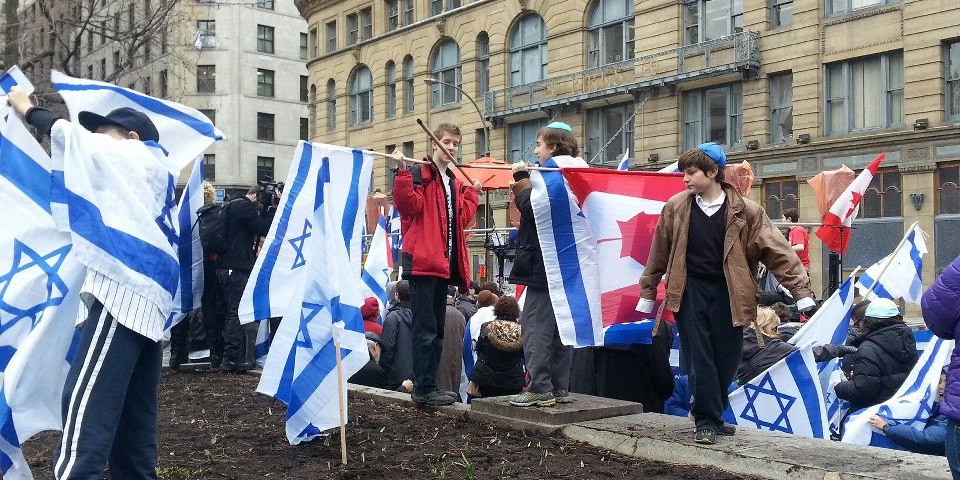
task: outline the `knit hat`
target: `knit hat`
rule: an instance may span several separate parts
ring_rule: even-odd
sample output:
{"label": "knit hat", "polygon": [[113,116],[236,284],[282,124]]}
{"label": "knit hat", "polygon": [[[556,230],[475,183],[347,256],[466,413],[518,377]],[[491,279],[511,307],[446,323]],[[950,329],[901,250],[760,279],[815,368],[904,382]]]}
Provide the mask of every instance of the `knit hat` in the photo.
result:
{"label": "knit hat", "polygon": [[493,293],[488,290],[484,290],[479,293],[476,302],[476,306],[479,308],[495,305],[499,298],[496,294]]}
{"label": "knit hat", "polygon": [[546,128],[549,128],[563,130],[571,133],[573,132],[571,126],[566,123],[562,122],[554,121],[547,125]]}
{"label": "knit hat", "polygon": [[727,158],[725,153],[720,145],[714,142],[700,144],[697,148],[709,157],[721,168],[725,168],[727,164]]}
{"label": "knit hat", "polygon": [[363,320],[367,320],[379,316],[379,305],[375,297],[367,297],[364,302],[364,304],[360,309]]}
{"label": "knit hat", "polygon": [[869,317],[885,319],[886,318],[891,318],[900,315],[899,307],[891,299],[881,298],[880,299],[874,300],[870,303],[866,310],[865,315]]}

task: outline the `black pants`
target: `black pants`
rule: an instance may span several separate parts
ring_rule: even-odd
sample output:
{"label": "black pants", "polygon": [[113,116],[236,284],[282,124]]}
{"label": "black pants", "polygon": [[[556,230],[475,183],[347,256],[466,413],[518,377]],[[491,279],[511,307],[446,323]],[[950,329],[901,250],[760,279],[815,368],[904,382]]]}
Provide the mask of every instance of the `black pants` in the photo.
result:
{"label": "black pants", "polygon": [[204,289],[201,301],[202,322],[206,333],[207,347],[210,351],[210,361],[213,366],[219,366],[219,362],[223,357],[224,346],[223,333],[225,322],[226,304],[216,269],[213,261],[204,261]]}
{"label": "black pants", "polygon": [[217,273],[226,304],[225,323],[223,338],[224,342],[223,355],[223,363],[232,364],[238,366],[248,361],[248,357],[252,357],[252,352],[246,352],[248,330],[253,328],[254,336],[259,324],[254,322],[243,326],[239,324],[238,309],[250,271],[218,269]]}
{"label": "black pants", "polygon": [[697,428],[717,430],[723,425],[722,412],[729,407],[728,387],[735,377],[742,353],[742,327],[733,327],[728,290],[725,280],[707,280],[689,277],[677,317],[680,340],[681,355],[689,369],[689,382],[693,399],[691,409]]}
{"label": "black pants", "polygon": [[446,303],[448,280],[443,278],[428,276],[412,276],[409,280],[409,291],[413,315],[413,356],[413,380],[415,393],[422,395],[437,389],[437,371],[442,348],[446,310]]}
{"label": "black pants", "polygon": [[188,362],[189,350],[188,344],[192,313],[181,320],[178,324],[171,328],[170,335],[170,358],[169,362],[170,366],[175,367]]}

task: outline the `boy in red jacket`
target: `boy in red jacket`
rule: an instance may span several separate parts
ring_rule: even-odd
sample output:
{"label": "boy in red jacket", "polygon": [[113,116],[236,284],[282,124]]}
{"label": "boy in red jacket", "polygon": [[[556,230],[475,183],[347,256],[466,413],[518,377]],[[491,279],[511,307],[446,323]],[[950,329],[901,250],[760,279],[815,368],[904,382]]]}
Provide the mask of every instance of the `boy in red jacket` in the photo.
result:
{"label": "boy in red jacket", "polygon": [[435,164],[415,165],[407,168],[400,151],[393,152],[397,167],[393,191],[394,203],[401,216],[403,243],[401,259],[404,278],[409,280],[409,291],[413,315],[413,401],[419,404],[448,405],[455,401],[458,394],[441,390],[437,385],[437,372],[442,346],[446,308],[447,285],[454,285],[465,291],[469,283],[470,272],[464,230],[476,214],[480,184],[466,185],[456,178],[450,165],[450,158],[457,158],[462,133],[456,125],[444,123],[437,126],[434,133],[449,156],[434,144],[433,157]]}

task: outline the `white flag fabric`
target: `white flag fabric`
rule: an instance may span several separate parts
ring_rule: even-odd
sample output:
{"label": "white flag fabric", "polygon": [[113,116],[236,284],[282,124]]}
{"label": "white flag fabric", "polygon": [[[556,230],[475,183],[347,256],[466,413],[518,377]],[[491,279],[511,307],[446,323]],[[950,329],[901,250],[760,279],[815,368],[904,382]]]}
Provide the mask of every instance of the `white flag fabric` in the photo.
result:
{"label": "white flag fabric", "polygon": [[841,345],[845,342],[849,329],[854,299],[852,284],[857,272],[856,269],[848,279],[844,281],[841,285],[821,306],[817,311],[797,332],[788,342],[800,348],[813,345],[823,345],[828,344]]}
{"label": "white flag fabric", "polygon": [[382,214],[378,219],[377,226],[369,244],[367,256],[361,274],[361,292],[364,297],[373,297],[377,299],[381,319],[385,315],[387,308],[387,296],[386,287],[390,280],[390,276],[393,270],[390,263],[392,256],[391,246],[387,232],[387,222]]}
{"label": "white flag fabric", "polygon": [[7,70],[0,78],[0,90],[5,95],[9,93],[10,89],[15,86],[21,87],[28,96],[34,92],[34,87],[27,77],[26,77],[16,64]]}
{"label": "white flag fabric", "polygon": [[730,394],[729,400],[734,422],[741,427],[785,433],[815,438],[825,438],[829,436],[828,425],[824,407],[824,400],[817,378],[817,370],[812,351],[812,347],[808,346],[792,353],[749,382]]}
{"label": "white flag fabric", "polygon": [[[312,233],[305,241],[305,279],[298,287],[271,345],[257,391],[274,397],[287,404],[286,434],[289,442],[295,444],[312,439],[325,430],[339,425],[338,391],[346,396],[346,380],[366,364],[370,358],[366,345],[360,311],[363,300],[360,290],[360,234],[365,212],[366,190],[370,180],[372,160],[370,156],[359,151],[328,145],[305,144],[322,165],[318,170],[321,174],[316,190],[304,192],[314,203],[315,209],[311,217]],[[341,348],[344,384],[338,388],[334,336],[334,325],[343,321],[344,329]],[[347,189],[335,182],[333,178],[348,178],[351,183]],[[362,189],[365,195],[352,195]]]}
{"label": "white flag fabric", "polygon": [[7,206],[4,227],[0,232],[0,468],[4,479],[24,480],[33,478],[20,449],[21,443],[40,431],[61,429],[61,394],[78,335],[73,327],[79,303],[79,291],[86,271],[74,256],[69,234],[58,231],[51,215],[51,160],[17,117],[11,114],[3,125],[0,135],[0,202]]}
{"label": "white flag fabric", "polygon": [[617,168],[618,171],[625,171],[629,170],[629,149],[626,149],[622,156]]}
{"label": "white flag fabric", "polygon": [[180,272],[178,286],[173,301],[173,309],[164,327],[165,332],[176,325],[192,311],[200,307],[204,287],[203,268],[203,253],[199,237],[198,218],[197,210],[204,205],[203,183],[204,179],[204,167],[203,156],[198,156],[195,162],[193,170],[174,214],[177,237],[176,249]]}
{"label": "white flag fabric", "polygon": [[116,108],[127,107],[135,109],[149,116],[159,132],[159,144],[165,148],[175,169],[172,173],[177,174],[215,141],[223,139],[223,133],[213,125],[210,119],[195,109],[173,102],[145,95],[137,91],[98,81],[71,77],[57,71],[51,71],[51,82],[67,104],[73,122],[77,122],[80,111],[89,111],[103,116]]}
{"label": "white flag fabric", "polygon": [[883,417],[891,424],[908,424],[916,428],[922,429],[932,410],[933,404],[937,399],[939,381],[942,369],[949,361],[955,342],[934,337],[896,394],[888,400],[878,405],[868,407],[850,415],[845,422],[842,441],[848,443],[902,449],[873,428],[868,422],[871,416],[876,415]]}
{"label": "white flag fabric", "polygon": [[[322,177],[333,197],[346,199],[332,206],[334,216],[342,219],[340,225],[346,232],[352,224],[346,213],[365,201],[368,184],[358,183],[360,178],[370,176],[371,164],[362,162],[363,154],[358,150],[336,150],[329,146],[301,141],[296,150],[277,212],[249,278],[239,306],[240,324],[283,315],[298,288],[303,284],[306,264],[310,259],[304,247],[312,236],[315,227],[313,217],[315,206],[318,178]],[[343,168],[331,169],[330,166],[343,164],[323,161],[333,151],[342,156],[344,151],[355,157],[350,169]],[[352,241],[360,253],[360,226]],[[360,254],[351,259],[356,272],[360,271]]]}
{"label": "white flag fabric", "polygon": [[904,301],[919,305],[923,290],[922,279],[923,257],[928,251],[925,242],[925,234],[918,226],[914,226],[907,235],[907,239],[893,252],[867,269],[860,277],[857,284],[858,291],[862,294],[866,293],[874,283],[877,283],[868,299],[885,298],[893,300],[903,299]]}

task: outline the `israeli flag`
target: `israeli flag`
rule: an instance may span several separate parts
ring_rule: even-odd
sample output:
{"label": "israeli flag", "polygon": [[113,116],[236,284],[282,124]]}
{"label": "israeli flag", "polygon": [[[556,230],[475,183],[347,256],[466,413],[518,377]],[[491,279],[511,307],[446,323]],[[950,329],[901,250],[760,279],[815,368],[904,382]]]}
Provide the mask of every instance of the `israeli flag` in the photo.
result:
{"label": "israeli flag", "polygon": [[880,404],[863,409],[848,416],[841,441],[848,443],[902,449],[884,436],[882,432],[876,430],[868,423],[870,416],[877,415],[882,417],[892,424],[907,424],[918,429],[922,429],[932,410],[933,403],[937,400],[939,380],[943,366],[949,362],[954,346],[954,341],[934,337],[896,394],[890,399]]}
{"label": "israeli flag", "polygon": [[[296,150],[286,181],[284,194],[244,291],[239,308],[240,324],[283,315],[297,290],[303,283],[307,264],[312,259],[304,247],[312,236],[315,225],[313,217],[318,189],[318,181],[332,191],[333,198],[345,198],[344,202],[332,205],[333,215],[341,219],[341,228],[346,232],[352,228],[351,213],[355,206],[365,202],[370,183],[357,183],[362,178],[370,179],[372,164],[363,162],[364,154],[359,150],[342,149],[336,150],[331,146],[301,141]],[[340,156],[348,154],[356,158],[349,168],[329,168],[335,164],[323,161],[334,151]],[[357,235],[351,237],[358,254],[351,260],[356,272],[360,271],[361,226],[357,226]]]}
{"label": "israeli flag", "polygon": [[629,168],[629,148],[623,154],[617,168],[618,171],[627,171]]}
{"label": "israeli flag", "polygon": [[928,252],[924,238],[926,234],[918,226],[914,225],[907,235],[906,240],[893,252],[867,269],[856,284],[860,293],[864,294],[876,283],[868,299],[885,298],[896,300],[902,298],[904,301],[919,305],[923,290],[922,280],[923,256]]}
{"label": "israeli flag", "polygon": [[22,443],[42,430],[61,430],[61,395],[78,336],[73,328],[79,306],[79,293],[86,271],[74,256],[69,234],[58,231],[51,214],[51,160],[16,115],[10,115],[0,128],[0,203],[12,207],[5,210],[4,228],[0,230],[0,468],[4,479],[23,480],[34,478],[20,449]]}
{"label": "israeli flag", "polygon": [[818,374],[811,347],[807,346],[792,353],[749,382],[730,394],[729,400],[734,422],[741,427],[785,433],[815,438],[825,438],[829,436],[823,395],[817,379]]}
{"label": "israeli flag", "polygon": [[17,65],[14,65],[3,74],[0,78],[0,91],[6,96],[14,86],[20,86],[28,96],[34,92],[34,87],[27,77],[22,72]]}
{"label": "israeli flag", "polygon": [[[601,321],[600,288],[598,260],[599,256],[595,241],[588,241],[593,235],[590,225],[578,205],[577,199],[570,190],[560,171],[531,171],[532,190],[530,198],[543,255],[548,284],[563,286],[551,289],[550,295],[556,318],[560,337],[564,345],[597,345],[603,343],[603,326]],[[543,167],[589,167],[581,158],[560,157],[551,159],[543,163]]]}
{"label": "israeli flag", "polygon": [[391,247],[392,256],[390,261],[392,266],[396,268],[400,268],[401,262],[402,241],[401,228],[401,220],[399,211],[392,205],[390,206],[389,221],[389,227],[390,233],[388,237]]}
{"label": "israeli flag", "polygon": [[180,270],[178,287],[174,296],[173,309],[164,327],[165,332],[176,325],[192,311],[201,307],[204,281],[203,274],[203,253],[199,237],[198,218],[197,210],[204,204],[203,182],[204,178],[204,166],[203,157],[199,156],[196,160],[193,170],[181,197],[175,213],[177,232],[177,256]]}
{"label": "israeli flag", "polygon": [[265,364],[270,345],[270,322],[260,322],[258,328],[254,352],[255,352],[254,357],[258,367],[263,368]]}
{"label": "israeli flag", "polygon": [[393,270],[389,263],[392,254],[388,236],[386,219],[381,215],[379,219],[373,236],[370,241],[367,256],[361,274],[361,292],[364,297],[373,297],[377,299],[381,315],[381,324],[387,308],[387,296],[386,287],[390,280],[390,276]]}
{"label": "israeli flag", "polygon": [[223,133],[212,124],[210,119],[195,109],[173,102],[145,95],[136,91],[104,82],[71,77],[57,71],[51,71],[51,82],[66,103],[73,122],[77,122],[79,113],[84,110],[103,115],[117,108],[129,107],[140,111],[149,116],[159,132],[159,142],[166,150],[175,169],[173,173],[177,174],[215,141],[223,139]]}
{"label": "israeli flag", "polygon": [[[311,216],[313,231],[305,245],[307,256],[305,282],[301,283],[296,297],[292,299],[271,346],[257,391],[274,397],[287,404],[286,434],[289,442],[295,444],[314,438],[325,430],[339,425],[338,392],[346,396],[346,380],[370,360],[360,313],[363,298],[360,289],[359,267],[360,251],[359,237],[364,216],[366,196],[352,197],[349,193],[369,184],[372,161],[370,156],[359,151],[328,145],[309,145],[324,173],[311,199],[315,208]],[[340,340],[344,383],[338,387],[334,337],[338,326],[342,329]],[[352,172],[359,172],[352,180],[353,188],[341,189],[331,179],[337,177],[352,176]]]}
{"label": "israeli flag", "polygon": [[849,329],[854,301],[853,280],[857,272],[856,269],[848,279],[844,281],[841,285],[821,306],[817,311],[797,332],[792,338],[788,342],[800,348],[808,346],[829,344],[842,345],[846,340]]}
{"label": "israeli flag", "polygon": [[658,172],[663,173],[675,173],[680,172],[678,162],[675,162],[659,170]]}

